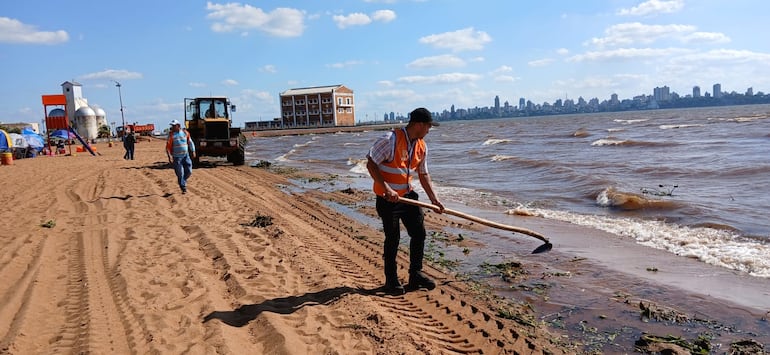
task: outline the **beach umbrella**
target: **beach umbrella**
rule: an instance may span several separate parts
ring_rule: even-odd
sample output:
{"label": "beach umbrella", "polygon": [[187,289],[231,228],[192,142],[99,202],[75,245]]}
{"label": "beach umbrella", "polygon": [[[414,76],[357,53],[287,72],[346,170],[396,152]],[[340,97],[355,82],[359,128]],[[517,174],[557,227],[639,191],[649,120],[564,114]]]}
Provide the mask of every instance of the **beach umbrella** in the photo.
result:
{"label": "beach umbrella", "polygon": [[52,132],[49,136],[52,139],[58,139],[65,140],[74,139],[75,135],[71,132],[68,130],[64,129],[60,129]]}
{"label": "beach umbrella", "polygon": [[21,134],[25,139],[30,147],[38,151],[42,150],[45,145],[45,141],[42,135],[35,132],[29,128],[24,128],[21,133]]}
{"label": "beach umbrella", "polygon": [[11,150],[9,149],[13,147],[13,142],[11,138],[8,133],[4,130],[0,129],[0,150]]}

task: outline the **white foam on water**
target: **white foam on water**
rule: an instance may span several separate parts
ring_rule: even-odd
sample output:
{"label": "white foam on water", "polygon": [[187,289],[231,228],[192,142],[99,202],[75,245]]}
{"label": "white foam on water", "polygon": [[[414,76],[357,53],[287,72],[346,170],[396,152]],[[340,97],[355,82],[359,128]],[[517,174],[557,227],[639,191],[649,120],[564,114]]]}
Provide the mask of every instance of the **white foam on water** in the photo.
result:
{"label": "white foam on water", "polygon": [[704,126],[701,124],[668,124],[664,125],[660,125],[659,128],[664,130],[671,129],[675,129],[693,127],[699,127]]}
{"label": "white foam on water", "polygon": [[481,145],[493,145],[503,143],[511,142],[511,140],[509,139],[488,139]]}
{"label": "white foam on water", "polygon": [[530,214],[590,227],[605,231],[619,236],[631,238],[642,245],[667,251],[679,256],[695,258],[706,263],[747,273],[753,276],[770,278],[770,245],[743,237],[729,231],[698,227],[694,228],[656,221],[589,215],[583,215],[567,212],[533,208],[519,208]]}
{"label": "white foam on water", "polygon": [[643,122],[650,120],[648,119],[614,119],[613,122],[624,124],[631,124]]}
{"label": "white foam on water", "polygon": [[499,155],[494,155],[491,159],[491,161],[502,161],[515,158],[513,157],[515,156]]}
{"label": "white foam on water", "polygon": [[369,174],[368,170],[366,166],[367,162],[367,159],[357,159],[349,158],[347,164],[348,166],[352,166],[349,170],[349,172],[353,173],[358,174],[369,176]]}
{"label": "white foam on water", "polygon": [[591,146],[604,146],[617,145],[621,145],[627,142],[626,140],[608,139],[600,139],[591,143]]}

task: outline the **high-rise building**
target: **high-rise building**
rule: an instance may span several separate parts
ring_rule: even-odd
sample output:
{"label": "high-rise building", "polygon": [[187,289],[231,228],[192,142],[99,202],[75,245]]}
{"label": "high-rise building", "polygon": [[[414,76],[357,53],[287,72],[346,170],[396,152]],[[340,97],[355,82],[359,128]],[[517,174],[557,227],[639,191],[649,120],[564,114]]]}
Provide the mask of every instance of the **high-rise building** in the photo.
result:
{"label": "high-rise building", "polygon": [[745,95],[747,96],[751,96],[755,95],[753,93],[753,87],[749,87],[747,90]]}
{"label": "high-rise building", "polygon": [[671,99],[669,87],[665,86],[661,87],[658,87],[654,88],[653,93],[653,97],[656,101],[660,102],[663,101],[668,101]]}
{"label": "high-rise building", "polygon": [[519,103],[519,110],[524,110],[526,103],[525,99],[524,98],[520,98]]}
{"label": "high-rise building", "polygon": [[722,96],[721,84],[718,83],[713,85],[713,97],[716,98],[721,98]]}
{"label": "high-rise building", "polygon": [[494,99],[495,114],[498,115],[500,114],[500,101],[499,96],[496,95]]}
{"label": "high-rise building", "polygon": [[701,91],[699,86],[694,86],[692,90],[692,94],[693,98],[696,98],[701,97]]}

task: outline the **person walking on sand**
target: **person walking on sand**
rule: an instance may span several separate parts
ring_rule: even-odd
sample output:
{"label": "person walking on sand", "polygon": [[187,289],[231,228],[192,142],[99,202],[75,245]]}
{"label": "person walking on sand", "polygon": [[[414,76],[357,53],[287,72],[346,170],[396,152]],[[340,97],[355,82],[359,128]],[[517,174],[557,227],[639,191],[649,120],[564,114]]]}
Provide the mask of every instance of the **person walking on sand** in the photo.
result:
{"label": "person walking on sand", "polygon": [[124,138],[123,144],[126,151],[124,155],[124,159],[129,160],[134,160],[134,156],[135,144],[136,140],[134,134],[130,131],[126,131]]}
{"label": "person walking on sand", "polygon": [[188,131],[182,129],[179,121],[175,119],[170,122],[170,132],[167,142],[166,149],[169,161],[173,166],[177,177],[179,186],[184,195],[187,191],[187,181],[192,173],[192,163],[191,156],[195,159],[195,146],[190,136]]}
{"label": "person walking on sand", "polygon": [[[426,234],[423,211],[420,207],[398,202],[399,197],[418,200],[418,195],[412,188],[412,177],[416,174],[424,190],[431,202],[439,208],[439,213],[443,212],[444,206],[435,195],[426,160],[428,150],[424,138],[433,126],[439,126],[433,120],[430,111],[424,108],[417,108],[410,113],[410,120],[406,127],[389,132],[374,142],[367,156],[367,168],[373,180],[373,189],[376,196],[376,210],[382,220],[385,237],[383,257],[385,279],[384,292],[391,294],[402,294],[407,290],[422,288],[432,289],[436,286],[434,281],[427,277],[422,270]],[[409,280],[405,290],[398,279],[396,259],[400,237],[400,221],[410,237],[410,251]]]}

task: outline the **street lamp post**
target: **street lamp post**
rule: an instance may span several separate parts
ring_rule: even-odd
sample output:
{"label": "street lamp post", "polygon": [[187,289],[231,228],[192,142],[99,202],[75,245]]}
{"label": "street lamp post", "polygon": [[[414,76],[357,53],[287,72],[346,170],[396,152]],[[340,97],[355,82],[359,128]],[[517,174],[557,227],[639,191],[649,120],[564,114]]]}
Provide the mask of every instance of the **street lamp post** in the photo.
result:
{"label": "street lamp post", "polygon": [[121,137],[122,142],[125,136],[126,126],[125,127],[124,108],[122,102],[121,84],[117,81],[113,81],[115,82],[119,92],[120,108],[121,115],[122,121],[122,129],[124,133]]}

